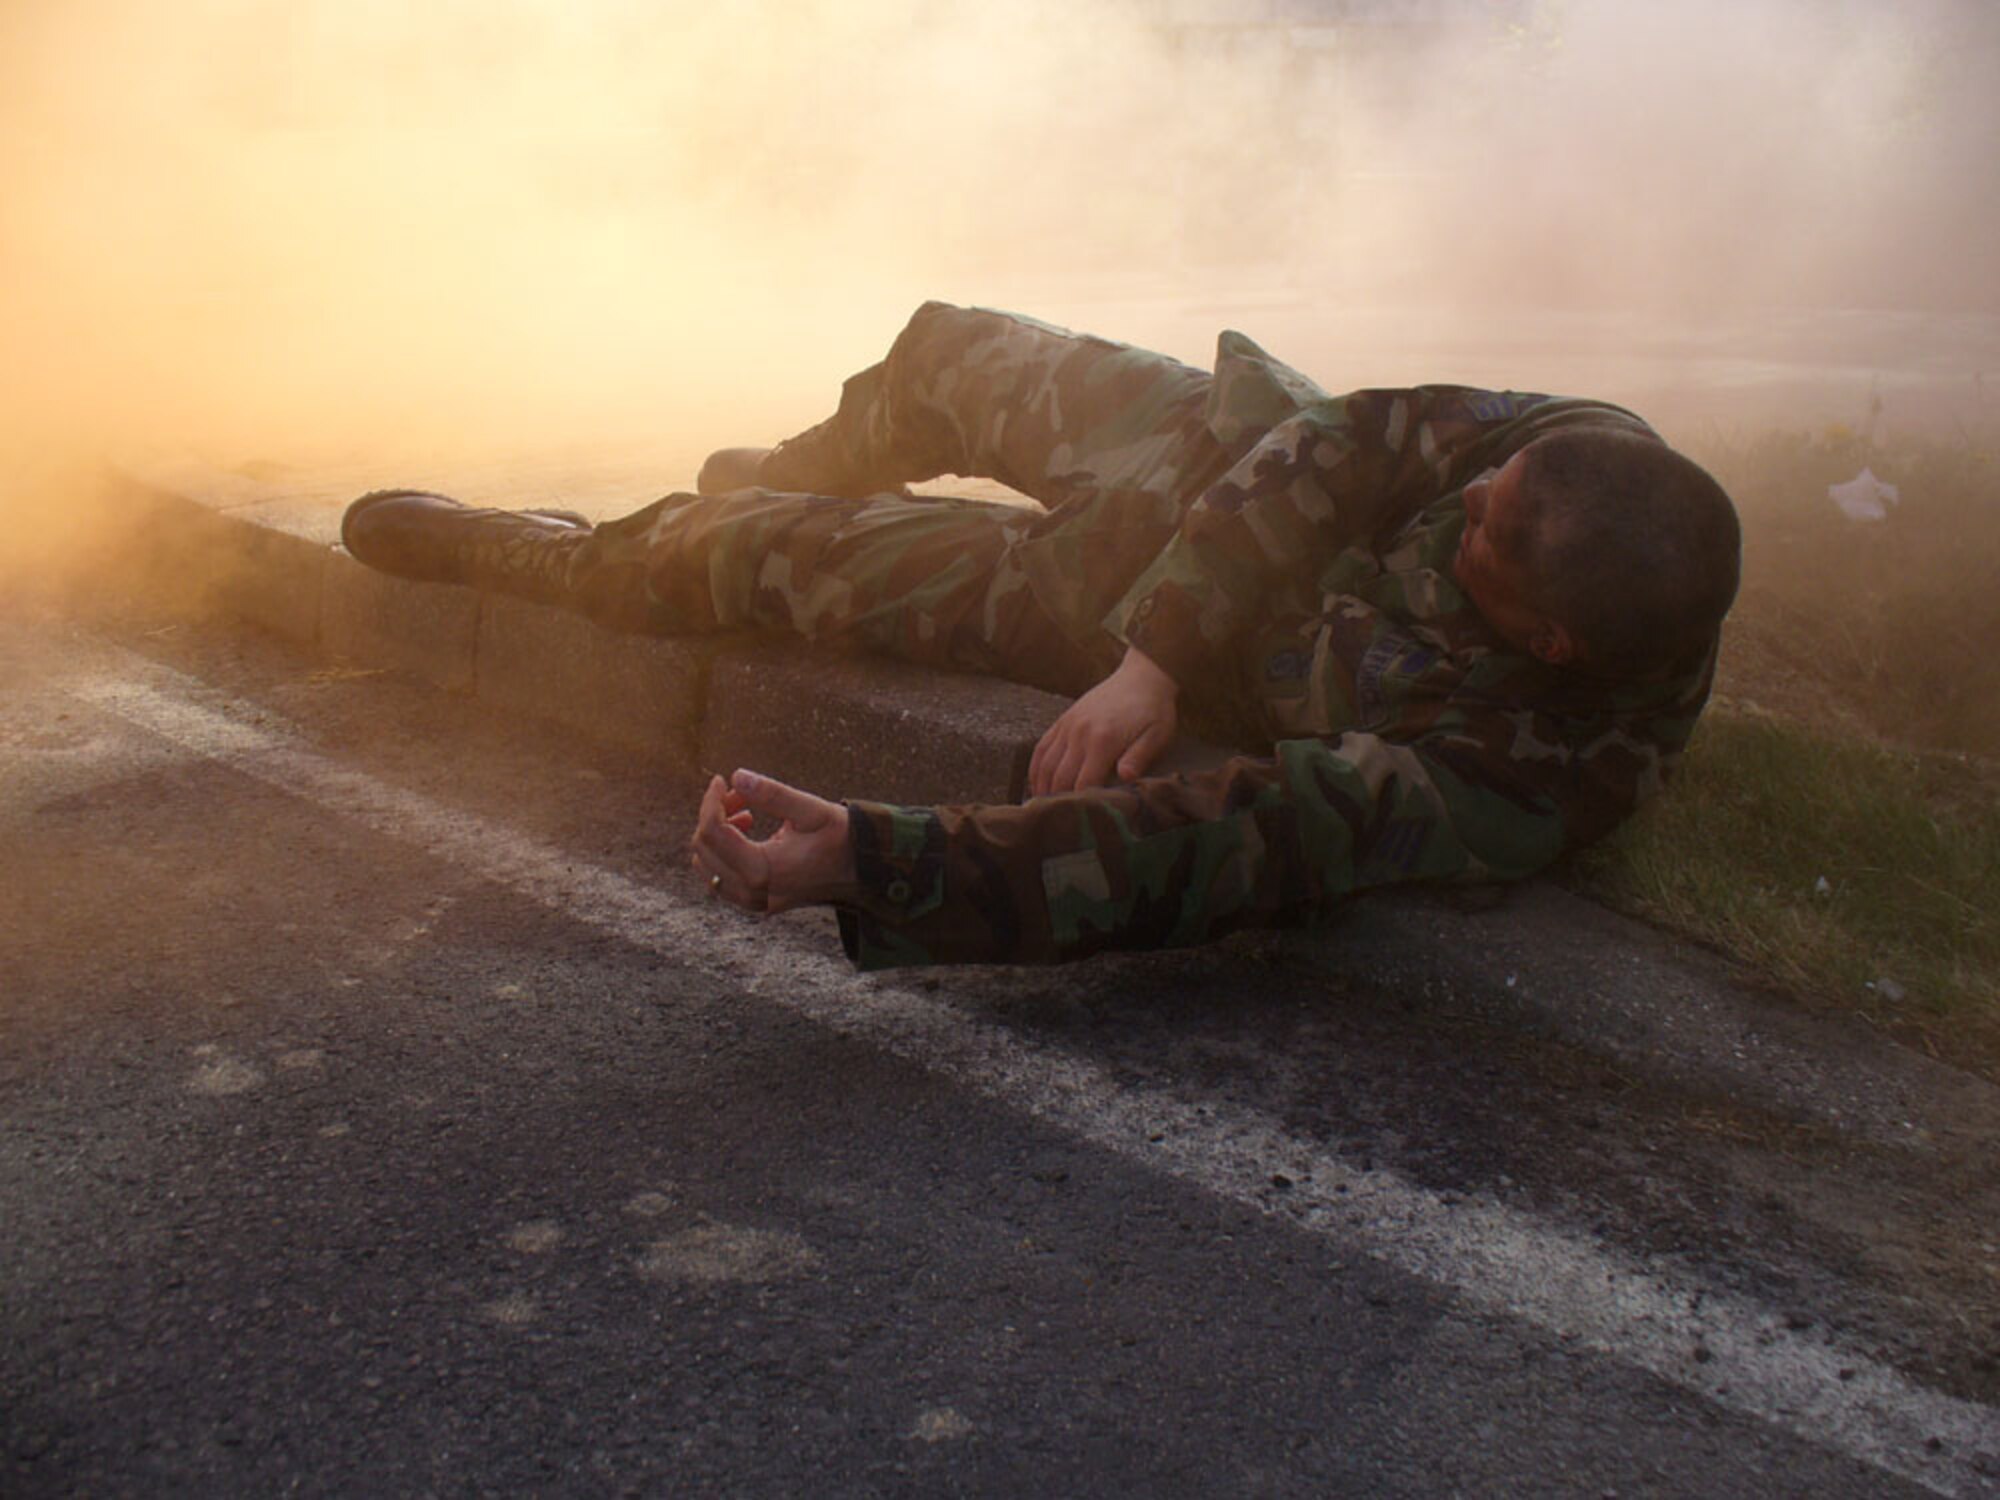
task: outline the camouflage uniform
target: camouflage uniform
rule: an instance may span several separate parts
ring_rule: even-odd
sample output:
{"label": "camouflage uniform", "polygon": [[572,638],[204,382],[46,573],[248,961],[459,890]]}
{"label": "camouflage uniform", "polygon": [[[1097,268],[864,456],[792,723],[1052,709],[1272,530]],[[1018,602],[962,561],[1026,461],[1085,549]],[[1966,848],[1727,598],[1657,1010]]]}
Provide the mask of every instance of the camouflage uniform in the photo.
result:
{"label": "camouflage uniform", "polygon": [[[1601,403],[1443,385],[1329,395],[1234,332],[1221,335],[1213,376],[1163,357],[1005,314],[926,304],[881,363],[848,381],[836,416],[778,448],[759,478],[858,498],[752,489],[719,500],[677,495],[597,530],[577,555],[570,580],[579,606],[620,627],[668,632],[739,627],[777,629],[1080,693],[1134,645],[1171,672],[1196,723],[1275,751],[1200,774],[1036,799],[1020,807],[903,808],[863,801],[848,804],[860,891],[839,913],[846,950],[864,968],[941,961],[1058,961],[1109,948],[1197,944],[1238,928],[1308,922],[1351,890],[1398,880],[1524,876],[1609,828],[1662,782],[1708,694],[1713,649],[1666,680],[1624,685],[1542,665],[1503,643],[1457,588],[1450,568],[1464,523],[1461,487],[1546,432],[1579,424],[1649,432],[1635,415]],[[1046,512],[880,492],[944,472],[995,478],[1043,502]]]}

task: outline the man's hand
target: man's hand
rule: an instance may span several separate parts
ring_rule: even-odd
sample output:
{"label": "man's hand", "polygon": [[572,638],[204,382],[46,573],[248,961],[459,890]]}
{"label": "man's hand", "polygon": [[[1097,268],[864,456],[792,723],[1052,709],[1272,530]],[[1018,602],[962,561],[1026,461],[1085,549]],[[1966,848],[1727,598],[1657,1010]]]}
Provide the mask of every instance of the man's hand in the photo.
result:
{"label": "man's hand", "polygon": [[[726,783],[721,776],[712,777],[703,799],[696,829],[690,841],[692,866],[717,895],[752,912],[778,912],[799,905],[836,900],[853,889],[855,881],[846,808],[753,772],[737,769]],[[764,840],[753,840],[747,832],[758,812],[781,820],[781,828]]]}
{"label": "man's hand", "polygon": [[1035,796],[1103,785],[1112,779],[1138,779],[1171,743],[1176,732],[1178,686],[1170,675],[1137,649],[1129,647],[1120,665],[1110,676],[1075,701],[1052,725],[1036,746],[1029,768],[1029,791]]}

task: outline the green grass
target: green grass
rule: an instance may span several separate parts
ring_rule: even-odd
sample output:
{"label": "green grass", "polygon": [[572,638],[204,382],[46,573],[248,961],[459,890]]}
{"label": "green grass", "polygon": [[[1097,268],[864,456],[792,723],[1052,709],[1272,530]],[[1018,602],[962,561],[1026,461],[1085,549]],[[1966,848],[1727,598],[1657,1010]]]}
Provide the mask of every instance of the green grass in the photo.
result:
{"label": "green grass", "polygon": [[1861,1012],[1877,1023],[1961,1041],[1982,1054],[2000,1037],[2000,806],[1989,774],[1969,764],[1828,737],[1771,717],[1722,707],[1705,719],[1674,787],[1606,843],[1580,857],[1575,873],[1600,898],[1711,943],[1797,991]]}
{"label": "green grass", "polygon": [[[1851,1011],[1940,1055],[2000,1079],[2000,466],[1974,441],[1877,446],[1835,426],[1818,435],[1776,432],[1695,452],[1736,496],[1745,526],[1745,586],[1726,636],[1718,696],[1698,731],[1673,786],[1616,835],[1572,863],[1572,880],[1600,899],[1724,951],[1807,1001]],[[1864,464],[1903,489],[1903,505],[1884,524],[1849,523],[1826,499],[1826,485],[1851,478]]]}

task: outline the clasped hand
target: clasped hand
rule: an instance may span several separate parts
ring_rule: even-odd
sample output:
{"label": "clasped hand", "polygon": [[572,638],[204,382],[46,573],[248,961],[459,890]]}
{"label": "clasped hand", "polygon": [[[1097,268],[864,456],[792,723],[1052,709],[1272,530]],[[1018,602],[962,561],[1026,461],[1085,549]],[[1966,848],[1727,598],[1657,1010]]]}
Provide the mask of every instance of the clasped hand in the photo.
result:
{"label": "clasped hand", "polygon": [[[752,912],[779,912],[799,905],[837,900],[853,888],[855,878],[846,807],[751,771],[737,770],[727,779],[711,776],[690,843],[690,864],[717,896]],[[748,831],[758,813],[780,819],[779,829],[764,840],[753,839]]]}
{"label": "clasped hand", "polygon": [[1128,781],[1142,777],[1174,739],[1177,726],[1178,686],[1170,674],[1136,648],[1129,647],[1117,670],[1079,698],[1053,724],[1037,744],[1029,766],[1029,791],[1036,796],[1097,787],[1115,779]]}

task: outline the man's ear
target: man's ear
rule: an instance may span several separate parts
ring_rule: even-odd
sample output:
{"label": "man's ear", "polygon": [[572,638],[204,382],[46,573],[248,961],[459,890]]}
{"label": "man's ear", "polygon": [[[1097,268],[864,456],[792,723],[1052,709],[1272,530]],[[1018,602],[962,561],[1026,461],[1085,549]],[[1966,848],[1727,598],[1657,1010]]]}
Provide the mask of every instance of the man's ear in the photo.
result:
{"label": "man's ear", "polygon": [[1546,664],[1559,667],[1574,663],[1580,658],[1581,652],[1575,639],[1565,626],[1552,619],[1544,618],[1534,627],[1529,640],[1529,648],[1532,655]]}

